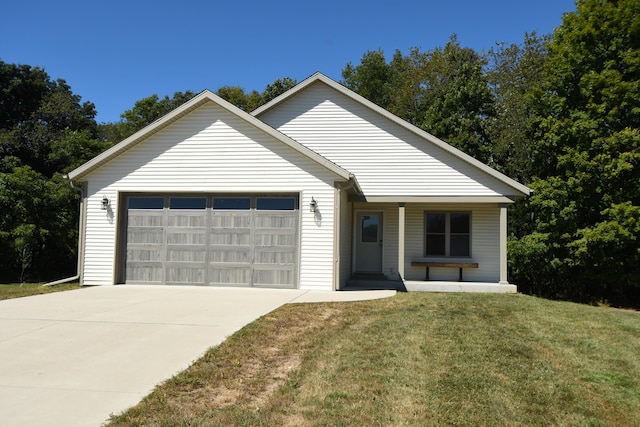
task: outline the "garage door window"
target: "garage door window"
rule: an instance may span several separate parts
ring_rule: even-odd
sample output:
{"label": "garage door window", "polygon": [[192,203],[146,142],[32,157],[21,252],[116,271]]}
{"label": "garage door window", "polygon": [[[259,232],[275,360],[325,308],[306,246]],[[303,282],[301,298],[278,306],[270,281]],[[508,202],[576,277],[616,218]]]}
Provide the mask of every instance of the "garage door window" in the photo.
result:
{"label": "garage door window", "polygon": [[188,209],[201,210],[206,208],[207,199],[204,197],[171,197],[170,200],[170,209]]}
{"label": "garage door window", "polygon": [[128,209],[163,209],[164,205],[164,197],[130,197],[128,200]]}
{"label": "garage door window", "polygon": [[279,198],[273,197],[271,198],[257,198],[257,210],[295,210],[295,198]]}
{"label": "garage door window", "polygon": [[240,210],[249,210],[251,207],[251,198],[227,197],[214,197],[213,202],[213,209]]}

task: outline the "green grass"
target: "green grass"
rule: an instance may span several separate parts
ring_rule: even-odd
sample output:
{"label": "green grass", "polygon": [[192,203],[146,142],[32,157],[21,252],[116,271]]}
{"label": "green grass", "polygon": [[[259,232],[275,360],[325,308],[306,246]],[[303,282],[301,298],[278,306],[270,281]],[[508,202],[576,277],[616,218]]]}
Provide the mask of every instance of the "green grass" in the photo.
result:
{"label": "green grass", "polygon": [[41,283],[6,284],[0,284],[0,300],[23,297],[41,294],[70,290],[75,289],[79,289],[80,285],[77,283],[66,283],[53,286],[43,287]]}
{"label": "green grass", "polygon": [[551,301],[520,295],[403,293],[389,299],[365,302],[287,305],[245,327],[181,373],[156,388],[140,404],[121,415],[112,417],[111,426],[255,426],[355,426],[479,425],[488,426],[640,426],[640,313]]}

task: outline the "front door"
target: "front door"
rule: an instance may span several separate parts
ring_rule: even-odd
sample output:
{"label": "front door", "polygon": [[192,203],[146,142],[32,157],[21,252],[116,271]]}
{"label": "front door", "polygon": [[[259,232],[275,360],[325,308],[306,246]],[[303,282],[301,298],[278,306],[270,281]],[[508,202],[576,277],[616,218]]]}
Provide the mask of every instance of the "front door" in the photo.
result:
{"label": "front door", "polygon": [[357,214],[356,235],[356,272],[382,273],[382,235],[382,212],[363,212]]}

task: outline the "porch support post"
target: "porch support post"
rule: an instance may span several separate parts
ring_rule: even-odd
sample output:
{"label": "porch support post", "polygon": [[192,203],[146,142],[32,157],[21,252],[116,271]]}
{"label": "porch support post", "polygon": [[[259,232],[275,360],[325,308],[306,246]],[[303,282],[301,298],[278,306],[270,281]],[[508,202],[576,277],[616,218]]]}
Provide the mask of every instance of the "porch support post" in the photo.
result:
{"label": "porch support post", "polygon": [[399,203],[398,220],[398,264],[397,269],[400,280],[404,280],[405,272],[405,261],[404,263],[405,255],[405,203]]}
{"label": "porch support post", "polygon": [[500,278],[499,285],[508,285],[507,268],[507,204],[500,204],[500,242],[499,246],[500,256]]}

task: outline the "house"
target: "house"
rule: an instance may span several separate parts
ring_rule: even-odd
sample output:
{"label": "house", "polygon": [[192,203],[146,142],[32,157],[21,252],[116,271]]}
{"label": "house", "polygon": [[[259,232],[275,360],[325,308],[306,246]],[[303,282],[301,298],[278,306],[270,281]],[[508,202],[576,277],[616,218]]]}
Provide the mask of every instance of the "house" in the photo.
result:
{"label": "house", "polygon": [[413,126],[321,74],[317,73],[249,115],[206,90],[180,107],[68,174],[73,184],[82,188],[80,255],[80,278],[83,285],[146,284],[233,286],[341,290],[355,274],[366,273],[376,278],[401,281],[410,289],[516,291],[507,281],[507,206],[531,190],[434,137]]}

